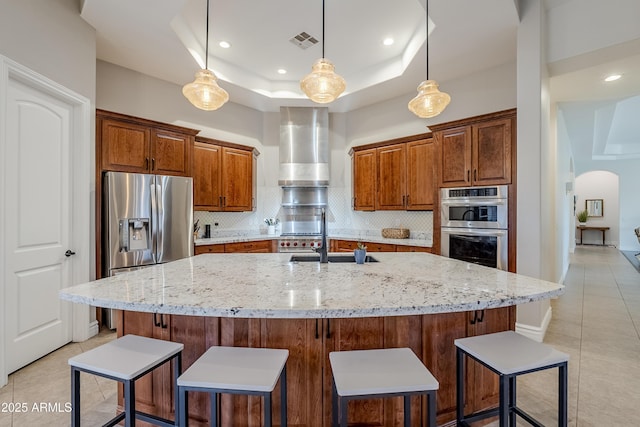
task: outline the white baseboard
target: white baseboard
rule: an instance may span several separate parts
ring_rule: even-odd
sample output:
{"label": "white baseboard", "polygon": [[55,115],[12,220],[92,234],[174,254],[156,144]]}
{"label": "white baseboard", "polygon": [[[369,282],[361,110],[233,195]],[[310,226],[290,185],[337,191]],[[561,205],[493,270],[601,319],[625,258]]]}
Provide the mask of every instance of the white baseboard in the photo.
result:
{"label": "white baseboard", "polygon": [[552,317],[552,309],[553,308],[549,307],[543,319],[541,326],[535,326],[524,324],[518,323],[516,322],[515,328],[516,332],[521,334],[538,342],[543,342],[545,334]]}

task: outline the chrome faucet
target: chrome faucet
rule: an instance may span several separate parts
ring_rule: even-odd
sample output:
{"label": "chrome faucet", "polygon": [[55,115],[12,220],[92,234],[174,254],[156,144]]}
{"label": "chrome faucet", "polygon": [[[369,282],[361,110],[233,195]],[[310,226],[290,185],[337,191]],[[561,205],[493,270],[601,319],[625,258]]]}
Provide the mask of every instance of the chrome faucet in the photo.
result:
{"label": "chrome faucet", "polygon": [[327,235],[326,217],[326,213],[325,208],[322,208],[321,213],[321,246],[318,248],[314,248],[314,251],[320,254],[320,263],[328,263]]}

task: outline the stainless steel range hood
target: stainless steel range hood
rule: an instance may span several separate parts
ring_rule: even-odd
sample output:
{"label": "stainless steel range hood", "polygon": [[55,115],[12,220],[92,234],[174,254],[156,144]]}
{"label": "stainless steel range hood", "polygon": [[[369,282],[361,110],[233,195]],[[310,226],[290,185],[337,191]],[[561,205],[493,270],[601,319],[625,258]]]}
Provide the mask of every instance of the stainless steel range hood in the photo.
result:
{"label": "stainless steel range hood", "polygon": [[281,120],[280,129],[280,146],[279,157],[280,161],[279,174],[279,185],[286,187],[325,187],[329,185],[329,151],[328,128],[328,107],[280,107]]}

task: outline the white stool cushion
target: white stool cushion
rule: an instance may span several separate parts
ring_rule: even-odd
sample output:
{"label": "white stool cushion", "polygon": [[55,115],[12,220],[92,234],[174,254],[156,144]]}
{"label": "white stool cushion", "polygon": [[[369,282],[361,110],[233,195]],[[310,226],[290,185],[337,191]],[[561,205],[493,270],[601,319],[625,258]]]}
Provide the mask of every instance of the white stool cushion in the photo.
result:
{"label": "white stool cushion", "polygon": [[391,348],[389,349],[359,350],[331,352],[329,356],[337,391],[339,396],[349,396],[383,394],[405,392],[416,392],[437,390],[440,384],[413,352],[410,348]]}
{"label": "white stool cushion", "polygon": [[469,354],[482,361],[500,373],[507,375],[544,367],[568,361],[569,355],[559,351],[548,345],[537,342],[513,331],[506,331],[497,333],[459,339],[454,340],[455,345]]}
{"label": "white stool cushion", "polygon": [[73,357],[68,360],[69,365],[79,368],[125,380],[131,380],[147,370],[150,369],[180,352],[184,348],[184,344],[133,335],[125,335],[125,336]]}
{"label": "white stool cushion", "polygon": [[289,350],[259,348],[212,346],[186,370],[177,380],[178,386],[182,386],[245,391],[269,392],[273,391],[288,358]]}

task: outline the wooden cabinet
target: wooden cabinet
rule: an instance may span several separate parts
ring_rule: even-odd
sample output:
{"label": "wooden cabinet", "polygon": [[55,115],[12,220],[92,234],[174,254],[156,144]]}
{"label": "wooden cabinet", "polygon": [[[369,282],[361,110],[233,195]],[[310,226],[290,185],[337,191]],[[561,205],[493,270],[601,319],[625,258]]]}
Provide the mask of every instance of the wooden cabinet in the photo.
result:
{"label": "wooden cabinet", "polygon": [[255,207],[256,160],[257,151],[252,148],[205,138],[197,138],[194,147],[194,209],[210,211],[252,211]]}
{"label": "wooden cabinet", "polygon": [[198,131],[105,111],[97,110],[97,144],[99,148],[99,169],[102,170],[184,176],[191,176],[191,157],[194,139],[195,135]]}
{"label": "wooden cabinet", "polygon": [[194,210],[218,211],[222,210],[221,165],[221,146],[195,141],[194,146]]}
{"label": "wooden cabinet", "polygon": [[515,159],[515,109],[509,111],[471,118],[453,123],[431,126],[440,151],[440,176],[439,183],[441,187],[475,186],[488,185],[511,184],[513,163]]}
{"label": "wooden cabinet", "polygon": [[[260,319],[154,315],[149,313],[124,312],[118,325],[118,334],[131,333],[184,343],[183,365],[185,369],[212,345],[279,348],[288,349],[287,373],[288,425],[302,427],[322,427],[331,424],[331,372],[328,356],[330,352],[364,349],[406,347],[411,348],[438,380],[440,384],[437,396],[438,426],[455,420],[456,396],[456,357],[454,339],[512,329],[515,323],[515,306],[467,312],[445,313],[428,315],[333,319]],[[136,384],[137,406],[156,415],[173,417],[173,391],[169,366],[141,378]],[[394,427],[403,425],[403,398],[384,399],[372,399],[350,402],[349,407],[349,420],[353,425]],[[263,402],[258,396],[221,395],[221,426],[262,425]],[[467,411],[484,409],[497,404],[498,386],[494,375],[477,365],[468,362],[466,373]],[[208,395],[201,393],[189,393],[190,425],[205,426],[209,416]],[[426,408],[416,396],[411,402],[412,426],[419,427],[425,417]],[[277,384],[273,394],[272,411],[275,425],[280,425],[279,410],[280,384]]]}
{"label": "wooden cabinet", "polygon": [[275,240],[263,240],[259,241],[241,242],[233,243],[229,243],[225,244],[225,253],[232,253],[236,252],[247,253],[267,253],[276,252],[274,249],[276,242]]}
{"label": "wooden cabinet", "polygon": [[[431,252],[431,248],[427,247],[414,246],[369,242],[364,241],[363,244],[367,246],[367,251],[372,252]],[[335,239],[331,239],[330,248],[331,252],[353,252],[357,247],[358,241]]]}
{"label": "wooden cabinet", "polygon": [[[219,345],[219,318],[210,317],[188,316],[122,311],[118,313],[118,336],[133,334],[182,343],[184,347],[182,354],[182,365],[183,371],[193,364],[211,345]],[[173,362],[158,368],[136,381],[136,408],[147,413],[169,419],[175,419],[174,404]],[[202,393],[190,393],[189,400],[189,425],[196,426],[208,426],[209,412],[209,395]],[[119,404],[122,404],[122,387],[119,385]]]}
{"label": "wooden cabinet", "polygon": [[404,210],[406,205],[406,144],[402,143],[376,148],[377,164],[377,181],[376,210]]}
{"label": "wooden cabinet", "polygon": [[406,210],[433,210],[437,195],[437,186],[435,185],[436,175],[435,173],[436,169],[435,144],[433,138],[426,138],[407,143],[406,182],[406,189],[407,193],[406,206]]}
{"label": "wooden cabinet", "polygon": [[353,157],[353,210],[370,211],[375,210],[376,190],[376,149],[371,149],[354,152]]}
{"label": "wooden cabinet", "polygon": [[433,210],[437,190],[434,185],[434,167],[437,163],[434,156],[435,151],[433,141],[430,134],[426,134],[353,148],[352,152],[354,176],[353,180],[354,210]]}
{"label": "wooden cabinet", "polygon": [[206,253],[268,253],[277,252],[277,244],[276,240],[258,240],[260,241],[239,242],[222,244],[200,245],[195,247],[195,255]]}
{"label": "wooden cabinet", "polygon": [[195,246],[195,255],[196,255],[207,253],[224,253],[225,251],[225,245],[223,244],[214,244],[210,245],[201,245]]}
{"label": "wooden cabinet", "polygon": [[[437,396],[438,426],[456,419],[456,348],[454,344],[455,339],[515,329],[515,307],[506,307],[465,312],[424,315],[422,320],[423,344],[423,360],[426,366],[438,380],[440,385]],[[497,406],[499,393],[499,385],[497,376],[476,362],[466,359],[465,386],[465,413],[470,413]]]}
{"label": "wooden cabinet", "polygon": [[[173,389],[172,370],[173,363],[163,365],[137,380],[135,384],[136,399],[136,409],[154,415],[164,418],[170,418],[169,409],[171,405],[171,393]],[[120,311],[118,315],[118,337],[131,334],[165,340],[170,340],[169,320],[170,316],[157,314],[125,311]],[[118,385],[119,404],[122,405],[123,388],[121,384]]]}

